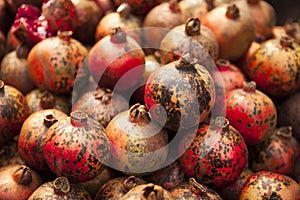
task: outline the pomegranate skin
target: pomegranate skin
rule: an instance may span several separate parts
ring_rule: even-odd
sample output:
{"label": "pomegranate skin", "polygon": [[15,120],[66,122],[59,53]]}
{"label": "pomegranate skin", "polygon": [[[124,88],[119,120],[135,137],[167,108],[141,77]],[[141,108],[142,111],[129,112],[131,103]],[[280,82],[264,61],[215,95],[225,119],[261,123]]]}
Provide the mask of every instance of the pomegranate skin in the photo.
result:
{"label": "pomegranate skin", "polygon": [[274,131],[277,124],[277,110],[271,98],[259,90],[257,90],[255,82],[251,81],[252,82],[244,82],[243,88],[236,89],[228,92],[226,96],[226,116],[230,122],[231,125],[238,130],[245,140],[248,145],[252,145],[257,144],[266,140],[272,133]]}
{"label": "pomegranate skin", "polygon": [[[180,161],[185,173],[189,177],[193,177],[200,182],[211,186],[217,189],[221,189],[228,185],[233,183],[239,176],[248,163],[248,150],[243,138],[237,130],[231,126],[226,118],[222,117],[217,117],[213,125],[205,124],[200,125],[197,132],[187,135],[187,138],[183,139],[179,149],[185,150],[183,155],[181,156]],[[186,145],[190,143],[190,147]]]}

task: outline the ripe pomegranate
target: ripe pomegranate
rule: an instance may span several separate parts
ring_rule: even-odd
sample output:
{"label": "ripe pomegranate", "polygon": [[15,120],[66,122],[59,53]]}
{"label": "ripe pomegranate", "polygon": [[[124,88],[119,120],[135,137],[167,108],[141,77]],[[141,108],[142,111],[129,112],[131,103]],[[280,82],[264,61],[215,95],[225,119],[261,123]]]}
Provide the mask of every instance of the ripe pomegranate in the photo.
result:
{"label": "ripe pomegranate", "polygon": [[119,113],[128,109],[128,103],[125,98],[121,95],[116,93],[114,93],[109,89],[101,88],[103,89],[99,88],[95,91],[91,91],[87,92],[76,101],[72,108],[72,111],[81,110],[82,110],[92,118],[96,120],[104,127],[106,127],[113,117]]}
{"label": "ripe pomegranate", "polygon": [[113,1],[117,7],[118,6],[124,2],[129,4],[132,8],[133,14],[140,16],[144,16],[145,15],[154,7],[160,3],[165,2],[162,0],[113,0]]}
{"label": "ripe pomegranate", "polygon": [[250,148],[250,153],[253,157],[250,165],[252,170],[256,172],[263,170],[267,170],[273,172],[283,174],[288,176],[292,175],[293,168],[296,162],[297,157],[300,155],[300,145],[298,141],[292,136],[292,126],[285,126],[277,129],[276,128],[274,132],[267,140],[262,143],[257,145]]}
{"label": "ripe pomegranate", "polygon": [[279,126],[292,126],[293,134],[294,137],[299,141],[300,141],[300,129],[299,112],[300,114],[299,106],[298,106],[300,102],[300,93],[299,91],[291,95],[284,99],[283,100],[283,101],[279,103],[278,108],[278,122]]}
{"label": "ripe pomegranate", "polygon": [[[225,187],[218,191],[223,200],[239,200],[240,193],[243,188],[244,185],[247,180],[253,173],[254,172],[250,169],[246,167],[241,173],[239,177],[231,184]],[[249,155],[250,156],[251,156],[250,152]]]}
{"label": "ripe pomegranate", "polygon": [[88,200],[92,200],[92,198],[85,188],[79,184],[75,184],[69,183],[68,179],[65,177],[58,177],[53,181],[47,182],[43,184],[39,187],[32,193],[28,199],[29,200],[50,199],[56,200],[65,199],[75,199]]}
{"label": "ripe pomegranate", "polygon": [[[213,186],[215,188],[220,189],[234,182],[238,178],[242,171],[246,167],[248,160],[248,150],[243,138],[237,130],[229,124],[229,120],[223,117],[217,117],[211,125],[205,124],[200,125],[196,133],[189,133],[193,136],[182,140],[180,148],[185,150],[180,159],[181,163],[186,175],[189,177],[193,177],[201,183]],[[192,144],[189,146],[186,144]],[[193,141],[186,141],[191,140]]]}
{"label": "ripe pomegranate", "polygon": [[94,44],[95,40],[95,35],[96,27],[100,19],[103,17],[104,13],[97,5],[96,1],[84,0],[71,0],[75,7],[78,18],[78,22],[75,30],[74,31],[74,35],[73,37],[79,41],[84,44]]}
{"label": "ripe pomegranate", "polygon": [[175,200],[183,200],[187,199],[194,200],[208,199],[213,200],[222,200],[222,199],[218,193],[214,190],[202,184],[197,182],[194,178],[189,178],[189,181],[187,181],[181,184],[177,187],[171,190],[170,192],[172,196],[173,196]]}
{"label": "ripe pomegranate", "polygon": [[167,147],[168,141],[168,136],[167,131],[160,126],[153,122],[149,115],[148,111],[144,105],[134,104],[129,109],[118,114],[110,121],[106,128],[108,137],[113,146],[112,166],[116,169],[126,174],[135,175],[142,175],[160,169],[167,156],[168,151]]}
{"label": "ripe pomegranate", "polygon": [[38,172],[42,175],[45,174],[45,178],[50,173],[51,175],[51,171],[48,166],[44,158],[43,148],[43,144],[44,138],[47,132],[51,125],[58,121],[68,117],[66,114],[61,111],[54,109],[48,109],[44,110],[37,111],[27,117],[22,126],[21,130],[19,134],[18,143],[18,152],[21,158],[28,166],[32,168]]}
{"label": "ripe pomegranate", "polygon": [[37,172],[36,172],[27,166],[26,165],[16,164],[12,164],[14,165],[10,165],[3,167],[0,168],[0,199],[10,199],[27,200],[30,195],[41,185],[42,185],[42,180]]}
{"label": "ripe pomegranate", "polygon": [[163,65],[179,59],[182,54],[187,51],[191,51],[192,57],[198,58],[202,58],[201,52],[206,50],[214,61],[219,57],[219,49],[218,42],[213,32],[208,28],[202,25],[198,18],[189,18],[186,23],[175,27],[170,30],[163,38],[160,45],[160,61]]}
{"label": "ripe pomegranate", "polygon": [[104,168],[103,164],[109,162],[109,157],[110,145],[104,129],[98,122],[90,118],[83,111],[75,111],[70,114],[70,117],[65,118],[53,124],[48,130],[44,138],[44,146],[43,151],[45,160],[52,171],[58,176],[66,176],[70,182],[77,183],[84,182],[90,180],[102,172]]}
{"label": "ripe pomegranate", "polygon": [[126,3],[122,3],[116,10],[115,12],[111,12],[107,14],[99,20],[96,27],[95,34],[96,41],[97,41],[104,37],[108,35],[110,35],[111,30],[116,27],[120,27],[126,34],[130,36],[134,39],[141,45],[142,45],[142,24],[141,19],[136,16],[132,14],[132,10],[130,6]]}
{"label": "ripe pomegranate", "polygon": [[146,181],[141,178],[133,176],[119,176],[108,181],[99,189],[94,200],[113,199],[119,199],[123,196],[130,190],[135,187],[139,185],[146,184]]}
{"label": "ripe pomegranate", "polygon": [[28,106],[26,100],[24,96],[19,90],[12,86],[7,85],[3,82],[5,81],[0,80],[0,111],[1,115],[0,126],[0,144],[3,145],[8,141],[18,134],[20,130],[23,123],[29,114],[29,111]]}
{"label": "ripe pomegranate", "polygon": [[256,51],[250,59],[248,65],[242,68],[243,71],[248,78],[256,82],[258,88],[270,96],[274,98],[281,98],[290,95],[296,91],[300,86],[299,70],[298,66],[300,65],[300,55],[299,57],[300,50],[299,45],[290,37],[283,37],[280,39],[270,39],[261,44],[260,48]]}
{"label": "ripe pomegranate", "polygon": [[205,26],[209,28],[215,35],[217,39],[219,46],[219,57],[232,61],[236,61],[246,53],[251,44],[254,39],[255,35],[254,27],[251,15],[244,9],[242,9],[240,5],[231,3],[232,4],[224,4],[217,7],[209,12],[201,19],[201,23]]}
{"label": "ripe pomegranate", "polygon": [[299,200],[300,194],[300,185],[294,180],[288,176],[280,174],[267,171],[264,170],[259,172],[253,173],[247,180],[241,192],[239,200],[254,199],[274,199]]}
{"label": "ripe pomegranate", "polygon": [[147,183],[149,184],[145,184],[139,185],[133,188],[127,192],[124,196],[119,199],[122,200],[132,200],[141,199],[150,200],[154,199],[159,200],[157,199],[168,200],[172,200],[174,199],[171,194],[167,190],[160,186],[152,183]]}
{"label": "ripe pomegranate", "polygon": [[228,92],[226,96],[226,116],[232,126],[238,130],[245,140],[248,145],[252,145],[257,144],[266,140],[271,135],[275,128],[277,124],[277,110],[271,98],[256,88],[256,83],[253,81],[249,82],[244,82],[243,88],[233,90]]}
{"label": "ripe pomegranate", "polygon": [[[153,49],[157,49],[161,46],[160,45],[162,39],[166,34],[169,31],[173,28],[178,25],[184,24],[184,20],[180,10],[180,8],[178,4],[178,0],[168,0],[170,1],[161,3],[150,10],[145,17],[143,22],[144,32],[143,31],[144,39],[144,45],[142,45],[146,48]],[[150,52],[154,50],[149,50]]]}
{"label": "ripe pomegranate", "polygon": [[144,70],[145,56],[143,51],[140,46],[133,38],[129,36],[119,27],[112,29],[111,35],[106,36],[100,40],[93,46],[89,52],[87,59],[88,67],[91,74],[100,87],[113,89],[116,91],[122,92],[128,90],[136,85],[142,76]]}
{"label": "ripe pomegranate", "polygon": [[209,72],[201,65],[197,64],[197,60],[191,57],[191,53],[187,52],[181,56],[180,60],[175,61],[161,67],[151,73],[146,83],[144,99],[146,107],[149,111],[151,116],[155,121],[169,129],[177,131],[180,128],[186,129],[197,126],[207,118],[211,111],[215,101],[215,91],[214,82]]}
{"label": "ripe pomegranate", "polygon": [[25,45],[19,45],[16,50],[13,51],[6,54],[2,61],[1,60],[0,79],[2,80],[7,84],[13,86],[22,92],[24,95],[31,91],[31,90],[35,88],[35,86],[29,75],[27,61],[27,57],[29,50]]}
{"label": "ripe pomegranate", "polygon": [[247,51],[241,58],[234,62],[236,63],[236,64],[243,73],[245,76],[243,69],[249,65],[250,60],[255,52],[261,47],[261,43],[257,42],[258,41],[253,41]]}
{"label": "ripe pomegranate", "polygon": [[36,86],[42,89],[46,89],[54,93],[61,94],[70,94],[72,90],[75,80],[80,78],[85,79],[87,77],[82,77],[76,76],[82,65],[83,61],[86,57],[88,53],[87,48],[78,41],[72,38],[72,32],[69,31],[65,32],[58,32],[58,36],[45,39],[34,46],[30,51],[28,57],[28,66],[29,74]]}
{"label": "ripe pomegranate", "polygon": [[215,8],[214,1],[215,0],[182,0],[178,2],[183,16],[184,20],[188,20],[189,18],[193,17],[197,18],[201,20],[208,12],[214,8]]}

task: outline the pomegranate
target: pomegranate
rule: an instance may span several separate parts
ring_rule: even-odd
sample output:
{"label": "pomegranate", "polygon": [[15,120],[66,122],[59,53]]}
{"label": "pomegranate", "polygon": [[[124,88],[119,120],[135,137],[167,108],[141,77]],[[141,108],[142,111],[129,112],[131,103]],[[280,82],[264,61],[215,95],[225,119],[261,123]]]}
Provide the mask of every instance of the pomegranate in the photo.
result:
{"label": "pomegranate", "polygon": [[78,41],[72,38],[72,31],[62,32],[58,31],[58,36],[45,39],[34,46],[30,51],[28,57],[28,68],[30,77],[38,88],[45,89],[58,94],[70,94],[74,85],[75,79],[87,79],[87,77],[81,77],[77,73],[80,69],[82,65],[83,61],[86,57],[88,53],[87,49]]}
{"label": "pomegranate", "polygon": [[197,182],[194,178],[189,178],[189,181],[187,181],[181,184],[177,187],[171,190],[170,192],[172,196],[173,196],[175,200],[183,200],[187,199],[194,200],[208,199],[213,200],[222,200],[222,199],[218,193],[214,190],[202,184]]}
{"label": "pomegranate", "polygon": [[75,30],[74,31],[74,35],[73,37],[79,41],[84,44],[94,44],[95,40],[95,32],[97,24],[104,14],[102,10],[98,7],[96,1],[86,0],[71,0],[75,7],[77,15],[78,15],[78,22]]}
{"label": "pomegranate", "polygon": [[55,109],[47,109],[45,110],[37,111],[27,117],[22,126],[21,130],[19,134],[18,143],[18,152],[21,158],[28,166],[32,168],[38,172],[42,175],[45,174],[45,178],[50,173],[51,175],[51,171],[48,166],[44,158],[43,147],[43,141],[46,134],[51,125],[58,121],[68,117],[65,113]]}
{"label": "pomegranate", "polygon": [[256,172],[263,170],[267,170],[273,172],[290,176],[291,175],[296,162],[297,157],[300,155],[300,145],[298,141],[292,136],[292,126],[285,126],[277,129],[276,128],[274,132],[267,140],[262,143],[250,148],[250,155],[253,156],[251,164],[251,169]]}
{"label": "pomegranate", "polygon": [[[215,188],[220,189],[234,182],[240,175],[242,171],[246,166],[248,161],[248,152],[246,144],[240,133],[233,127],[229,124],[229,120],[223,117],[217,117],[211,125],[207,124],[202,124],[195,133],[189,133],[193,135],[182,140],[180,148],[186,150],[181,157],[181,165],[188,177],[193,177],[201,183],[213,186]],[[194,141],[187,141],[192,139]],[[192,144],[189,146],[186,144]]]}
{"label": "pomegranate", "polygon": [[[273,27],[272,32],[272,36],[273,34],[272,38],[276,38],[279,39],[284,36],[285,37],[289,36],[286,31],[285,27],[281,25],[277,25]],[[288,25],[289,29],[292,30],[291,32],[295,32],[294,31],[294,28],[292,28],[293,26]]]}
{"label": "pomegranate", "polygon": [[[244,185],[247,180],[253,173],[253,171],[247,167],[246,167],[241,173],[239,177],[231,184],[225,187],[218,191],[223,200],[239,200],[240,193],[243,188]],[[251,156],[250,152],[249,155],[250,156]]]}
{"label": "pomegranate", "polygon": [[108,181],[99,189],[94,200],[98,200],[109,199],[113,200],[114,199],[119,199],[123,196],[130,190],[135,187],[139,185],[146,184],[146,181],[140,178],[133,176],[119,176]]}
{"label": "pomegranate", "polygon": [[274,199],[299,200],[300,194],[300,185],[297,184],[297,182],[288,176],[264,170],[259,172],[253,173],[247,180],[241,192],[239,200],[254,199]]}
{"label": "pomegranate", "polygon": [[6,41],[6,46],[7,52],[9,52],[15,50],[21,43],[17,38],[12,32],[12,27],[11,27],[8,32],[7,34]]}
{"label": "pomegranate", "polygon": [[145,106],[137,103],[131,106],[129,110],[124,111],[116,115],[109,123],[106,128],[108,137],[113,146],[112,166],[116,169],[126,174],[135,175],[143,175],[161,168],[163,163],[166,159],[168,151],[166,147],[168,143],[168,136],[167,131],[160,126],[153,122],[149,115],[148,111]]}
{"label": "pomegranate", "polygon": [[123,3],[128,3],[132,8],[133,14],[140,16],[146,15],[151,9],[160,3],[165,2],[162,0],[113,0],[113,1],[117,7],[118,6]]}
{"label": "pomegranate", "polygon": [[94,0],[97,5],[102,11],[103,13],[107,13],[112,12],[114,11],[116,6],[115,5],[113,1],[111,0]]}
{"label": "pomegranate", "polygon": [[0,79],[1,79],[7,84],[13,86],[19,90],[24,94],[26,94],[36,87],[35,86],[29,75],[27,61],[27,57],[29,50],[25,45],[19,45],[16,50],[13,51],[9,53],[7,53],[1,62]]}
{"label": "pomegranate", "polygon": [[102,172],[104,168],[103,164],[109,162],[109,157],[110,145],[104,129],[98,122],[88,117],[87,114],[81,111],[71,112],[70,116],[54,123],[48,130],[44,138],[44,146],[43,151],[45,160],[52,171],[58,176],[66,176],[70,182],[77,183],[84,182],[90,180]]}
{"label": "pomegranate", "polygon": [[152,183],[147,183],[149,184],[145,184],[139,185],[133,188],[127,192],[124,196],[119,199],[122,200],[134,200],[138,199],[153,200],[151,199],[158,200],[172,200],[174,199],[170,193],[162,187],[158,185],[156,185]]}
{"label": "pomegranate", "polygon": [[183,16],[184,20],[188,20],[189,18],[193,17],[197,18],[201,20],[208,12],[214,8],[215,8],[214,2],[216,2],[213,0],[182,0],[178,2]]}
{"label": "pomegranate", "polygon": [[58,177],[53,181],[47,182],[43,184],[39,187],[32,193],[28,199],[29,200],[50,199],[56,200],[63,199],[75,199],[88,200],[92,200],[92,198],[85,188],[79,184],[75,184],[69,183],[68,179],[65,177]]}
{"label": "pomegranate", "polygon": [[76,101],[72,108],[72,111],[81,110],[82,110],[86,113],[92,118],[96,120],[104,127],[106,127],[113,117],[119,113],[128,109],[128,103],[125,98],[121,95],[116,93],[114,93],[109,89],[101,88],[103,89],[99,88],[95,91],[91,91],[87,92]]}
{"label": "pomegranate", "polygon": [[[219,49],[218,42],[213,32],[208,28],[202,25],[198,18],[189,18],[186,23],[175,27],[164,36],[161,42],[160,47],[160,61],[163,65],[179,59],[182,54],[187,51],[191,51],[192,57],[199,58],[203,57],[201,54],[202,51],[207,51],[211,57],[214,61],[218,58],[219,54]],[[202,50],[203,47],[206,50]]]}
{"label": "pomegranate", "polygon": [[294,137],[299,141],[300,141],[300,129],[299,112],[300,114],[299,106],[298,106],[300,102],[300,93],[299,91],[295,93],[282,100],[283,101],[279,103],[278,108],[278,122],[279,126],[292,126],[293,134]]}
{"label": "pomegranate", "polygon": [[103,17],[101,18],[96,27],[95,35],[96,41],[97,41],[106,36],[110,34],[111,30],[116,27],[120,27],[123,31],[134,39],[141,45],[142,45],[142,24],[141,19],[136,16],[132,14],[132,10],[130,6],[126,3],[122,3],[116,10],[115,12],[111,12],[107,14]]}
{"label": "pomegranate", "polygon": [[255,52],[261,47],[261,43],[257,42],[258,41],[253,41],[248,49],[248,50],[241,58],[234,62],[236,63],[236,64],[245,76],[244,71],[243,69],[249,65],[250,60]]}
{"label": "pomegranate", "polygon": [[258,88],[270,96],[274,98],[281,98],[290,95],[296,91],[300,86],[299,70],[298,66],[300,65],[300,55],[299,57],[300,50],[299,45],[290,37],[283,37],[280,39],[270,39],[262,43],[259,49],[255,51],[255,52],[250,59],[248,65],[242,68],[243,71],[248,78],[256,82]]}
{"label": "pomegranate", "polygon": [[10,140],[4,145],[0,148],[0,167],[1,167],[13,164],[24,164],[24,163],[20,157],[18,153],[18,135],[15,136],[15,137]]}
{"label": "pomegranate", "polygon": [[0,126],[0,144],[2,145],[4,144],[18,134],[20,130],[23,123],[29,114],[29,111],[27,103],[25,97],[19,90],[12,86],[7,85],[3,82],[5,81],[0,80],[0,111],[1,115]]}
{"label": "pomegranate", "polygon": [[248,145],[252,145],[257,144],[266,140],[271,135],[275,128],[277,124],[277,110],[271,98],[256,88],[256,84],[253,80],[249,82],[244,82],[243,88],[236,89],[228,92],[226,96],[226,115],[232,126],[238,130],[245,140]]}
{"label": "pomegranate", "polygon": [[119,27],[112,29],[111,35],[106,36],[100,40],[93,46],[89,52],[87,59],[88,66],[91,74],[100,87],[114,89],[115,91],[122,92],[128,90],[136,85],[139,81],[142,76],[144,70],[145,56],[143,51],[140,46],[133,38],[129,36]]}
{"label": "pomegranate", "polygon": [[232,61],[236,61],[246,53],[251,44],[254,39],[255,35],[255,31],[251,15],[244,9],[242,9],[240,5],[231,3],[232,4],[224,4],[217,7],[209,12],[201,19],[201,23],[205,26],[209,28],[215,35],[217,39],[219,46],[219,57]]}
{"label": "pomegranate", "polygon": [[0,198],[3,199],[10,199],[27,200],[30,195],[41,185],[42,185],[42,180],[37,172],[36,172],[27,166],[25,165],[17,164],[14,164],[3,167],[0,168]]}
{"label": "pomegranate", "polygon": [[160,46],[161,41],[168,31],[169,31],[173,28],[178,25],[184,24],[184,20],[179,6],[178,4],[178,0],[168,0],[170,1],[161,3],[150,10],[145,17],[143,22],[144,32],[143,31],[144,39],[144,45],[142,45],[146,48],[149,48],[148,52],[154,52],[154,51],[150,49],[158,49]]}
{"label": "pomegranate", "polygon": [[186,129],[197,126],[207,118],[211,111],[215,101],[215,91],[214,82],[209,72],[201,65],[197,64],[197,60],[191,57],[191,53],[187,52],[181,56],[180,60],[175,61],[161,67],[151,73],[146,83],[144,99],[146,107],[150,112],[151,117],[160,124],[171,130],[178,130],[179,128]]}

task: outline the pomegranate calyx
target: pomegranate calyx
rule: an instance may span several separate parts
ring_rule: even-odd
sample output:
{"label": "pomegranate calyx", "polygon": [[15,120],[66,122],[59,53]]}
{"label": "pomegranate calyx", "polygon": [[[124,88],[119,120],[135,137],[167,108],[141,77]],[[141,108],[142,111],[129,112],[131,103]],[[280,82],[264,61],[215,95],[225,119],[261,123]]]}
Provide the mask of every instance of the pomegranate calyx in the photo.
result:
{"label": "pomegranate calyx", "polygon": [[120,17],[124,19],[129,17],[131,13],[131,6],[127,3],[123,2],[125,3],[123,3],[117,8],[116,12],[119,13]]}
{"label": "pomegranate calyx", "polygon": [[226,59],[218,58],[220,59],[217,59],[216,63],[218,70],[222,71],[227,70],[230,68],[230,61]]}
{"label": "pomegranate calyx", "polygon": [[20,166],[22,167],[18,168],[12,176],[13,176],[13,180],[17,183],[23,185],[29,185],[32,181],[32,174],[30,168],[28,167]]}
{"label": "pomegranate calyx", "polygon": [[228,132],[229,128],[229,120],[227,118],[220,116],[218,118],[217,116],[214,122],[215,127],[217,128],[221,128],[223,130],[221,131]]}
{"label": "pomegranate calyx", "polygon": [[186,23],[185,26],[185,31],[186,35],[191,36],[200,35],[201,33],[200,34],[201,28],[201,23],[199,19],[197,18],[189,18]]}
{"label": "pomegranate calyx", "polygon": [[70,185],[68,179],[65,177],[59,177],[55,179],[53,183],[54,190],[55,194],[65,194],[69,192],[70,190]]}
{"label": "pomegranate calyx", "polygon": [[284,36],[280,38],[280,44],[283,48],[285,47],[293,49],[293,47],[294,39],[292,37],[286,36]]}
{"label": "pomegranate calyx", "polygon": [[164,192],[162,188],[160,187],[154,187],[156,186],[152,183],[148,183],[150,184],[147,184],[145,188],[142,191],[142,193],[141,200],[163,200],[164,198]]}
{"label": "pomegranate calyx", "polygon": [[73,33],[73,31],[60,31],[60,29],[57,33],[58,38],[63,40],[67,42],[69,42],[72,37]]}
{"label": "pomegranate calyx", "polygon": [[55,122],[59,121],[51,114],[48,114],[50,115],[46,115],[44,118],[44,122],[43,120],[44,125],[48,128],[50,128],[50,126],[52,126]]}
{"label": "pomegranate calyx", "polygon": [[190,178],[189,181],[189,183],[190,191],[194,194],[198,196],[199,196],[204,193],[205,195],[207,192],[207,188],[206,188],[202,185],[197,182],[194,178]]}
{"label": "pomegranate calyx", "polygon": [[210,11],[215,8],[214,1],[215,0],[205,0],[205,1],[207,5],[207,10]]}
{"label": "pomegranate calyx", "polygon": [[134,123],[137,123],[141,125],[145,125],[149,123],[150,121],[150,116],[145,105],[142,105],[138,103],[137,103],[130,107],[129,112],[129,120]]}
{"label": "pomegranate calyx", "polygon": [[44,109],[49,109],[54,107],[55,105],[55,99],[53,95],[48,91],[47,90],[43,92],[41,96],[40,103],[40,107]]}
{"label": "pomegranate calyx", "polygon": [[239,8],[234,4],[228,6],[226,11],[225,16],[230,19],[235,19],[239,18],[240,14],[239,12]]}
{"label": "pomegranate calyx", "polygon": [[179,58],[179,62],[176,64],[176,68],[179,69],[184,69],[188,70],[195,69],[194,66],[197,62],[197,59],[190,56],[192,55],[188,52],[184,52],[180,59]]}
{"label": "pomegranate calyx", "polygon": [[173,12],[181,12],[180,7],[178,3],[178,0],[169,0],[169,9]]}
{"label": "pomegranate calyx", "polygon": [[292,136],[292,126],[283,126],[285,127],[281,127],[276,131],[276,135],[284,139],[290,139]]}
{"label": "pomegranate calyx", "polygon": [[140,179],[134,176],[131,176],[127,178],[123,183],[123,191],[127,193],[130,190],[138,185],[141,185],[142,183]]}
{"label": "pomegranate calyx", "polygon": [[96,100],[100,100],[102,103],[107,104],[109,103],[112,97],[112,90],[108,88],[103,88],[105,89],[98,89],[94,92],[94,96]]}
{"label": "pomegranate calyx", "polygon": [[82,127],[86,125],[87,124],[88,116],[86,113],[80,110],[75,111],[71,112],[70,117],[70,121],[73,126],[78,127]]}
{"label": "pomegranate calyx", "polygon": [[16,49],[16,52],[17,58],[22,59],[27,59],[27,57],[31,48],[27,45],[24,43],[22,43],[18,45]]}
{"label": "pomegranate calyx", "polygon": [[121,27],[114,27],[116,28],[112,28],[111,32],[110,36],[111,34],[111,42],[119,44],[120,43],[125,43],[127,40],[127,34],[123,31],[122,31]]}
{"label": "pomegranate calyx", "polygon": [[252,81],[248,82],[244,82],[243,84],[243,88],[242,86],[244,92],[253,93],[256,91],[256,82]]}

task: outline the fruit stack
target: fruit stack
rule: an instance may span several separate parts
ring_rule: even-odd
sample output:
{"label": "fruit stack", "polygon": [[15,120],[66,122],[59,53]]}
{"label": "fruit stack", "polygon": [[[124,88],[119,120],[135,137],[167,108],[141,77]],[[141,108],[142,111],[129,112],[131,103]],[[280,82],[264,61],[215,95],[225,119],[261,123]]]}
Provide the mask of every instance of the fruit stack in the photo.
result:
{"label": "fruit stack", "polygon": [[18,200],[51,199],[106,199],[181,200],[188,199],[263,200],[267,199],[300,200],[300,107],[300,25],[298,19],[286,17],[286,23],[277,24],[278,10],[265,0],[51,0],[0,0],[0,199]]}

